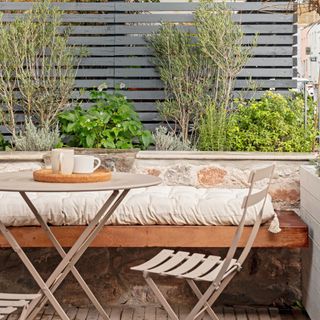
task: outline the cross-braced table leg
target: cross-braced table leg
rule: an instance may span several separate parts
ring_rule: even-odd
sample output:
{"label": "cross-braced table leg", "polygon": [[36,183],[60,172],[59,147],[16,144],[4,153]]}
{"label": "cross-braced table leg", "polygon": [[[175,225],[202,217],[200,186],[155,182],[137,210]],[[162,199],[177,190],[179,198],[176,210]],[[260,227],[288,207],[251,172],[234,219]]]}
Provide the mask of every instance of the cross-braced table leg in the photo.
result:
{"label": "cross-braced table leg", "polygon": [[[11,234],[11,238],[9,242],[11,246],[19,251],[20,257],[31,273],[37,282],[36,277],[40,282],[40,287],[43,293],[41,297],[32,301],[28,307],[26,314],[27,319],[33,319],[48,300],[56,310],[63,320],[68,320],[67,316],[53,295],[55,291],[59,286],[70,271],[72,272],[79,283],[104,319],[110,319],[102,307],[89,288],[74,266],[86,250],[110,217],[125,197],[130,190],[124,190],[120,193],[119,191],[113,191],[112,195],[108,198],[95,217],[86,228],[70,250],[66,253],[57,240],[46,223],[40,215],[25,192],[19,192],[29,207],[35,215],[41,226],[63,259],[53,272],[46,282],[44,282]],[[3,226],[8,233],[9,231]]]}
{"label": "cross-braced table leg", "polygon": [[0,230],[3,235],[6,239],[12,248],[17,254],[31,274],[41,290],[42,295],[45,295],[52,305],[62,320],[70,320],[56,299],[53,295],[49,288],[41,277],[19,245],[9,230],[0,222]]}

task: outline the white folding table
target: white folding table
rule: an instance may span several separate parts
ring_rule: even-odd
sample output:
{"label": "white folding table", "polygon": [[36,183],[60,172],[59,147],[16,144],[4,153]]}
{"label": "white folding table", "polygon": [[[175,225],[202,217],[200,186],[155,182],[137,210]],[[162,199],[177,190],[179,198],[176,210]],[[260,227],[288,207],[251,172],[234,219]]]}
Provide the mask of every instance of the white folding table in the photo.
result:
{"label": "white folding table", "polygon": [[[40,296],[32,300],[23,314],[23,319],[31,320],[36,316],[48,300],[62,320],[69,320],[68,316],[54,296],[55,291],[70,272],[72,273],[91,301],[105,320],[109,319],[107,314],[75,267],[75,265],[113,213],[126,196],[131,189],[152,186],[160,184],[161,180],[157,177],[145,175],[125,173],[113,173],[112,180],[107,182],[67,184],[63,183],[47,183],[37,182],[33,180],[31,171],[23,171],[25,172],[4,173],[0,175],[0,191],[17,192],[20,194],[28,206],[62,258],[63,259],[45,282],[42,278],[9,230],[1,221],[0,215],[0,230],[12,248],[18,255],[40,288]],[[75,243],[69,251],[65,252],[45,221],[36,208],[28,196],[27,192],[41,192],[45,193],[56,192],[90,192],[105,191],[111,191],[111,195],[106,199],[103,205]]]}

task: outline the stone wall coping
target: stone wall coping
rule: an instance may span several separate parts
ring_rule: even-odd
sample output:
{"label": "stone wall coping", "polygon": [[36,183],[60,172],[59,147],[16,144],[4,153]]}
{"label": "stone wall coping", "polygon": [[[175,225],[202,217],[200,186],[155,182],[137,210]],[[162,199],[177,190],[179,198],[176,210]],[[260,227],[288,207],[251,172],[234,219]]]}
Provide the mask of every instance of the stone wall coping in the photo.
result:
{"label": "stone wall coping", "polygon": [[[174,159],[179,160],[255,160],[298,161],[308,161],[316,158],[317,154],[315,153],[274,153],[252,152],[222,152],[182,151],[139,151],[136,155],[136,159],[143,159],[172,160]],[[0,151],[0,161],[43,161],[44,157],[49,152],[35,151],[14,151],[10,152],[6,151]]]}
{"label": "stone wall coping", "polygon": [[280,153],[272,152],[274,153],[260,152],[220,152],[184,151],[139,151],[136,156],[137,159],[146,159],[153,160],[151,159],[162,160],[217,160],[259,160],[292,161],[306,161],[315,159],[317,155],[316,153]]}
{"label": "stone wall coping", "polygon": [[47,151],[0,151],[0,161],[43,161],[44,156],[49,152]]}

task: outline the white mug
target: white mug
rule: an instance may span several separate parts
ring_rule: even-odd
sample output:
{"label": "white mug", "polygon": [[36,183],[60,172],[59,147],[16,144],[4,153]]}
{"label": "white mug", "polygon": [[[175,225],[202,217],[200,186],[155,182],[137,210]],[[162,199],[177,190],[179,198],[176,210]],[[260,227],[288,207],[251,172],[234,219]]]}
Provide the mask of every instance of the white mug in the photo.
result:
{"label": "white mug", "polygon": [[53,149],[51,152],[51,157],[52,171],[53,173],[57,173],[61,172],[63,174],[72,174],[74,165],[74,150],[72,149]]}
{"label": "white mug", "polygon": [[[75,156],[74,157],[74,167],[73,172],[76,173],[92,173],[101,165],[101,161],[100,159],[93,156],[87,155],[77,155]],[[96,160],[97,164],[95,165],[94,166]]]}

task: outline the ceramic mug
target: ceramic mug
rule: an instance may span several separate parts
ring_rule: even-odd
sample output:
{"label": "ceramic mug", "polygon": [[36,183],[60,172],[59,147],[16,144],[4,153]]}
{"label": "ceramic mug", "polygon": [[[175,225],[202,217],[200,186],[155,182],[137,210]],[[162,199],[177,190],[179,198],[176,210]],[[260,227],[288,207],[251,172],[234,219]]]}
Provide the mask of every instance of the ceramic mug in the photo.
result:
{"label": "ceramic mug", "polygon": [[[93,173],[101,164],[101,160],[98,158],[93,156],[87,155],[76,155],[74,158],[74,164],[73,173]],[[95,163],[95,162],[97,162],[96,166]]]}
{"label": "ceramic mug", "polygon": [[68,174],[72,174],[74,165],[74,150],[72,149],[53,149],[51,152],[51,156],[52,172],[55,173]]}

